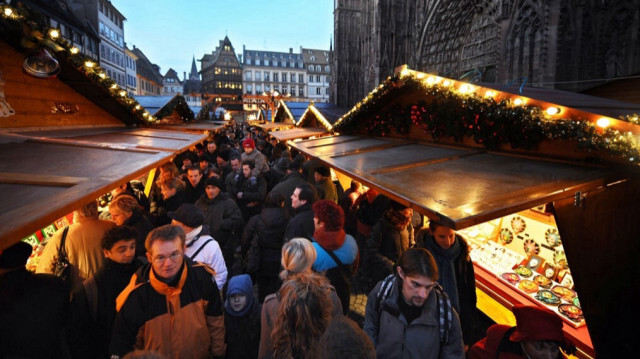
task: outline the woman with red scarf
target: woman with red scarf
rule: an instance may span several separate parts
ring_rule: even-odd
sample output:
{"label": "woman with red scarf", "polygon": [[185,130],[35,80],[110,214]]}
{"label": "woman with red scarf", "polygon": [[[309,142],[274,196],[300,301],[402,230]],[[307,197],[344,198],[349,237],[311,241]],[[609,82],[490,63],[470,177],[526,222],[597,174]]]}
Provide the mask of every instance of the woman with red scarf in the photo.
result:
{"label": "woman with red scarf", "polygon": [[317,256],[312,268],[315,272],[323,272],[335,288],[336,292],[342,303],[343,313],[347,314],[349,309],[351,289],[351,277],[357,267],[358,259],[358,247],[355,239],[344,231],[344,213],[341,207],[329,200],[320,200],[313,205],[315,231],[313,237],[313,245],[316,250]]}

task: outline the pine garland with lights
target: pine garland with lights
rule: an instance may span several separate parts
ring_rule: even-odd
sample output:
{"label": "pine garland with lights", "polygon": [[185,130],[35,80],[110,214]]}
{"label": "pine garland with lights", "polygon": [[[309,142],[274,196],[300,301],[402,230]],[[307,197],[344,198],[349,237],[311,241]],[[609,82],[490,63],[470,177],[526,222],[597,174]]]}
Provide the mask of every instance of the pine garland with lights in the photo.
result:
{"label": "pine garland with lights", "polygon": [[[412,125],[420,128],[436,141],[449,136],[459,143],[465,137],[473,138],[475,142],[489,149],[496,149],[504,145],[509,145],[513,148],[534,149],[545,139],[575,141],[580,148],[589,151],[605,151],[616,157],[635,163],[640,159],[640,144],[633,134],[610,129],[601,131],[592,123],[579,118],[551,119],[537,106],[514,106],[508,100],[496,101],[492,98],[483,98],[474,93],[462,94],[440,84],[428,85],[414,76],[397,73],[373,91],[334,125],[334,130],[345,134],[357,132],[363,126],[367,133],[377,136],[387,136],[392,130],[401,135],[407,135]],[[419,91],[425,93],[429,100],[402,106],[398,104],[385,108],[383,99],[397,97],[400,87],[405,91]],[[620,119],[636,124],[640,124],[637,115],[630,115]],[[356,119],[365,119],[362,123]]]}
{"label": "pine garland with lights", "polygon": [[52,37],[50,32],[55,28],[49,28],[47,20],[43,15],[20,4],[20,6],[0,5],[0,32],[8,35],[2,38],[14,47],[30,50],[45,47],[56,53],[58,60],[68,62],[81,72],[96,85],[102,88],[140,120],[144,123],[152,123],[156,120],[134,99],[127,96],[126,90],[122,88],[112,79],[107,76],[105,71],[91,59],[79,53],[75,47],[60,35]]}
{"label": "pine garland with lights", "polygon": [[177,98],[171,101],[165,106],[158,111],[155,115],[156,118],[160,120],[170,115],[175,111],[173,110],[177,111],[183,121],[189,122],[194,120],[194,114],[188,105],[186,101],[183,96],[178,96]]}

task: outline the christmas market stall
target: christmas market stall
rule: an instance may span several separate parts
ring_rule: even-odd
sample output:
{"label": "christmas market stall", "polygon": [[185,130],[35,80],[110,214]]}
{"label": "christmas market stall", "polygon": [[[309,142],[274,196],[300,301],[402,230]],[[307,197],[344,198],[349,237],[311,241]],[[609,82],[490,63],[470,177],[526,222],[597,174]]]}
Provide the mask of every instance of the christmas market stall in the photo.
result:
{"label": "christmas market stall", "polygon": [[268,132],[278,140],[284,142],[293,140],[320,137],[330,134],[333,130],[332,126],[340,117],[346,113],[346,110],[339,108],[332,104],[328,103],[317,103],[310,102],[294,128],[286,130]]}
{"label": "christmas market stall", "polygon": [[193,147],[204,140],[206,136],[153,128],[154,117],[101,69],[95,61],[80,54],[77,48],[60,37],[59,30],[45,27],[38,16],[23,8],[0,4],[0,199],[0,251],[23,238],[34,246],[71,221],[70,212],[133,179],[144,179],[148,173],[177,154]]}
{"label": "christmas market stall", "polygon": [[513,306],[520,303],[550,308],[563,320],[565,332],[577,346],[579,357],[631,357],[636,350],[632,338],[640,316],[635,300],[640,293],[638,264],[640,223],[639,141],[640,127],[636,112],[640,112],[640,106],[547,90],[525,96],[409,70],[402,68],[333,124],[331,129],[341,135],[288,143],[304,154],[317,158],[337,172],[362,183],[432,219],[450,226],[468,240],[475,269],[479,309],[495,322],[514,325]]}
{"label": "christmas market stall", "polygon": [[185,122],[192,122],[194,119],[194,113],[188,105],[185,98],[181,95],[177,94],[172,96],[135,96],[135,100],[142,106],[146,108],[157,120],[158,124],[181,124]]}

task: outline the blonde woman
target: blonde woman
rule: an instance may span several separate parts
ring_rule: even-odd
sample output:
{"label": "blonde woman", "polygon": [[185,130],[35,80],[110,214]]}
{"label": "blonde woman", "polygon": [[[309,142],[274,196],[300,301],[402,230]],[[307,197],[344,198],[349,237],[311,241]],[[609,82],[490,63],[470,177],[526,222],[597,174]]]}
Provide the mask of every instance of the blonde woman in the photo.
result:
{"label": "blonde woman", "polygon": [[116,223],[119,226],[125,225],[133,227],[137,230],[138,235],[136,239],[136,257],[144,256],[146,251],[145,249],[144,242],[148,233],[153,229],[153,225],[147,215],[134,197],[127,195],[120,195],[112,200],[109,206],[109,210],[112,221]]}
{"label": "blonde woman", "polygon": [[[283,269],[280,274],[280,278],[285,282],[297,275],[304,274],[308,275],[312,272],[311,267],[316,258],[316,252],[311,242],[304,238],[294,238],[283,246],[281,263]],[[280,291],[267,296],[262,307],[261,320],[261,335],[258,358],[262,358],[268,355],[271,356],[274,352],[274,348],[271,334],[274,328],[274,324],[278,315],[278,309],[281,299]],[[331,316],[338,316],[342,315],[342,305],[333,287],[329,285],[330,297],[332,305],[331,312]]]}

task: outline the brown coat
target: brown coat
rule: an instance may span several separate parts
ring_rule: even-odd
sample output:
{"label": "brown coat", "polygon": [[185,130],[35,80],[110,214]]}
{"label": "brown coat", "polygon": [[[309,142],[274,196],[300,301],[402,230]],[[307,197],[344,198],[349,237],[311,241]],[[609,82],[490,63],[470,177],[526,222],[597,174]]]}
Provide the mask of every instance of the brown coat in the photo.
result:
{"label": "brown coat", "polygon": [[[77,222],[69,226],[68,233],[65,242],[65,248],[72,266],[72,291],[78,289],[82,286],[82,282],[94,274],[102,265],[104,259],[101,246],[101,241],[104,234],[107,230],[117,226],[114,222],[101,220],[94,218],[84,218],[80,217]],[[57,258],[62,236],[64,230],[60,229],[50,238],[43,251],[36,269],[36,273],[52,273],[52,268]]]}

